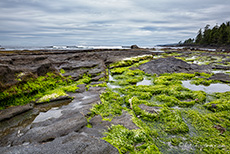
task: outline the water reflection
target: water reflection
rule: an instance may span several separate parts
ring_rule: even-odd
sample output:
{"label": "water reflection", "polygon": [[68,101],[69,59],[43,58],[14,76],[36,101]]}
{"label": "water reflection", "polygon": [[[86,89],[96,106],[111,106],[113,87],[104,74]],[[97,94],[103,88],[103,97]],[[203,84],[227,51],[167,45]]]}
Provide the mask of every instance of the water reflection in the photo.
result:
{"label": "water reflection", "polygon": [[45,121],[52,118],[59,118],[62,114],[61,112],[63,111],[61,110],[57,107],[55,108],[53,108],[46,112],[40,112],[38,116],[37,116],[33,122],[33,123],[37,123],[40,122]]}
{"label": "water reflection", "polygon": [[213,70],[212,73],[217,74],[217,73],[221,73],[228,74],[225,72],[229,72],[225,70]]}
{"label": "water reflection", "polygon": [[152,83],[152,81],[150,80],[148,80],[144,78],[145,79],[141,81],[136,84],[137,86],[140,85],[151,85]]}
{"label": "water reflection", "polygon": [[190,81],[182,81],[182,84],[184,87],[194,91],[203,91],[207,93],[224,92],[230,91],[230,86],[226,84],[219,83],[211,84],[210,86],[198,85],[190,84]]}
{"label": "water reflection", "polygon": [[107,86],[112,89],[119,88],[121,88],[121,86],[110,84],[112,83],[107,83]]}

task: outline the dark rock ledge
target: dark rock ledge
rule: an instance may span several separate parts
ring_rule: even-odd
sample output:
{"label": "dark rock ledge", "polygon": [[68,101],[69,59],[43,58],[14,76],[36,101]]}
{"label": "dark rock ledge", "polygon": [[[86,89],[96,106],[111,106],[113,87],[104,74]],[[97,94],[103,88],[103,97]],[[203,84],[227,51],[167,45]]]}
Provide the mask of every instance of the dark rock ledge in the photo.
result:
{"label": "dark rock ledge", "polygon": [[[130,129],[139,129],[131,120],[131,115],[124,111],[122,115],[115,118],[110,122],[102,121],[101,116],[96,116],[89,121],[93,128],[88,128],[87,116],[93,104],[100,102],[100,93],[106,89],[102,87],[90,87],[88,91],[86,91],[85,85],[79,85],[79,89],[75,93],[69,94],[73,99],[69,101],[69,98],[59,98],[54,100],[50,103],[39,104],[34,107],[29,104],[24,106],[15,107],[0,111],[2,121],[0,121],[0,129],[1,133],[0,142],[0,150],[2,154],[9,153],[21,153],[25,154],[48,153],[59,153],[63,154],[68,153],[91,154],[114,154],[118,153],[118,150],[107,142],[100,139],[103,135],[103,132],[106,131],[111,124],[120,124]],[[64,76],[72,76],[74,80],[78,80],[85,73],[91,74],[92,78],[95,83],[101,78],[105,76],[106,66],[113,62],[121,60],[124,58],[148,54],[152,55],[152,53],[147,51],[141,51],[141,49],[136,50],[112,51],[72,52],[32,52],[1,54],[0,81],[0,89],[1,91],[19,82],[16,78],[19,73],[24,74],[19,78],[24,82],[31,77],[35,77],[46,74],[48,72],[59,73],[61,69],[65,70]],[[38,115],[38,110],[43,111],[42,114],[48,114],[51,108],[54,107],[52,115],[58,114],[58,116],[46,119],[37,122],[33,122],[36,115]],[[26,115],[27,119],[22,119],[25,117],[20,115]],[[8,124],[8,122],[16,124]]]}
{"label": "dark rock ledge", "polygon": [[174,58],[175,57],[169,57],[167,58],[161,58],[154,60],[151,61],[146,63],[139,66],[139,69],[142,70],[147,73],[152,74],[156,74],[171,73],[189,73],[200,72],[204,72],[209,73],[211,69],[211,67],[207,65],[203,65],[189,64],[186,62],[182,60]]}

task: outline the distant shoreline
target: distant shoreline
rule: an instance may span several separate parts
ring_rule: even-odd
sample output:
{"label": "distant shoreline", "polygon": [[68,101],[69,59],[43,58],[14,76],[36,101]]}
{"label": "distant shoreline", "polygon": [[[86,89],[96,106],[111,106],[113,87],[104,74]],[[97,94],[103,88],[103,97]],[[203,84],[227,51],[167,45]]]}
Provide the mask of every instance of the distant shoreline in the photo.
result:
{"label": "distant shoreline", "polygon": [[182,47],[186,49],[195,50],[208,50],[213,51],[211,50],[219,51],[230,52],[230,45],[221,46],[215,45],[185,45],[181,44],[183,45],[177,44],[173,44],[175,45],[160,45],[158,46],[165,47],[170,47],[168,48],[173,47]]}

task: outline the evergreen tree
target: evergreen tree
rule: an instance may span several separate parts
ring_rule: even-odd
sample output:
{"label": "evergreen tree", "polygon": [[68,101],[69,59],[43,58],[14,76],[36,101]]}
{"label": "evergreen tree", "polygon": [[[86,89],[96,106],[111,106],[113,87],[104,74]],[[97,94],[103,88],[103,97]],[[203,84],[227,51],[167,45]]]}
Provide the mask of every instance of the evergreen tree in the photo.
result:
{"label": "evergreen tree", "polygon": [[200,29],[197,36],[196,35],[195,43],[197,44],[201,44],[202,39],[203,37],[202,33],[202,29]]}
{"label": "evergreen tree", "polygon": [[[223,23],[219,26],[217,25],[210,29],[210,25],[206,25],[204,28],[204,32],[202,32],[202,29],[199,30],[197,35],[195,39],[189,38],[189,39],[184,41],[183,45],[190,45],[194,44],[201,45],[230,45],[230,22],[225,22],[227,23]],[[181,45],[181,42],[180,43]]]}
{"label": "evergreen tree", "polygon": [[211,40],[210,45],[217,45],[218,43],[219,38],[220,36],[219,32],[219,28],[217,24],[216,26],[214,26],[211,32]]}
{"label": "evergreen tree", "polygon": [[185,40],[183,44],[186,45],[190,45],[194,44],[194,39],[190,38],[187,40]]}
{"label": "evergreen tree", "polygon": [[210,44],[211,40],[211,31],[209,27],[210,27],[210,25],[206,25],[204,29],[203,39],[202,40],[201,44],[207,45]]}

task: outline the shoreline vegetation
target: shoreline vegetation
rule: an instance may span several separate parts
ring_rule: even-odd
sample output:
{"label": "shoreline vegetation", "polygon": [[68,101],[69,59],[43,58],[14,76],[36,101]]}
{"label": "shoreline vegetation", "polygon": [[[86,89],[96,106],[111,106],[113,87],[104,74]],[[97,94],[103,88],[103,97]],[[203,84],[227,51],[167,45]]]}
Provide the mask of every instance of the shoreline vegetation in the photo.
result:
{"label": "shoreline vegetation", "polygon": [[187,46],[205,48],[212,48],[221,50],[226,51],[230,51],[230,23],[229,21],[225,23],[223,23],[219,26],[220,25],[215,25],[214,27],[210,28],[210,25],[206,25],[204,28],[199,30],[196,37],[194,38],[190,38],[184,41],[185,42],[180,41],[176,46]]}
{"label": "shoreline vegetation", "polygon": [[[69,141],[72,145],[80,137],[84,141],[88,137],[92,138],[92,147],[88,145],[95,152],[106,153],[141,153],[145,154],[156,153],[228,153],[230,149],[230,120],[229,116],[230,104],[230,89],[224,92],[207,93],[201,90],[195,90],[187,88],[182,84],[187,80],[192,85],[209,87],[214,84],[224,84],[230,87],[230,56],[228,50],[208,51],[198,51],[194,48],[173,49],[167,48],[161,49],[165,52],[152,52],[153,49],[141,49],[136,46],[132,49],[105,49],[74,51],[6,51],[0,51],[1,58],[0,73],[0,110],[1,138],[0,150],[6,153],[27,150],[36,151],[36,145],[42,150],[51,150],[57,146],[64,147]],[[13,126],[3,125],[18,115],[26,113],[30,110],[39,109],[41,114],[44,109],[38,107],[42,104],[51,104],[60,100],[68,102],[66,106],[52,109],[63,115],[36,123],[31,122],[26,124],[25,120]],[[77,120],[75,126],[63,122],[79,118],[84,120]],[[85,144],[78,141],[76,150]],[[65,124],[67,129],[59,127]],[[51,112],[50,108],[45,113]],[[57,141],[64,143],[59,145]],[[78,138],[73,139],[77,134]],[[68,151],[72,153],[77,151]]]}

